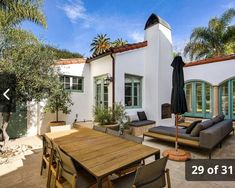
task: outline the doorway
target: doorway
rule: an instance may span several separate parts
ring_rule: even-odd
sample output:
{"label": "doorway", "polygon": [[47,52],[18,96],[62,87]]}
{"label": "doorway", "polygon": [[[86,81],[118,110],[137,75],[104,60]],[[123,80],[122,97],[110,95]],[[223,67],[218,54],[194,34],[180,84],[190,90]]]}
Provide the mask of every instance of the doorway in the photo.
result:
{"label": "doorway", "polygon": [[108,107],[108,84],[104,83],[104,77],[99,77],[95,79],[95,92],[96,92],[95,94],[96,106],[107,107]]}

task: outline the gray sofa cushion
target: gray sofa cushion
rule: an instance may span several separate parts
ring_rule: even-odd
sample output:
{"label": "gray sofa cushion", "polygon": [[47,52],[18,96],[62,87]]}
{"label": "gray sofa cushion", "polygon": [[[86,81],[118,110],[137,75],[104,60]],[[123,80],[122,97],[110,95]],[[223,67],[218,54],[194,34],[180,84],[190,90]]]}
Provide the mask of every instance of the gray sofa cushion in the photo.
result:
{"label": "gray sofa cushion", "polygon": [[140,121],[144,121],[147,120],[147,117],[144,111],[140,111],[142,112],[137,112],[138,117]]}
{"label": "gray sofa cushion", "polygon": [[[157,127],[150,128],[149,131],[150,132],[166,135],[175,137],[176,133],[176,128],[174,127],[161,126],[157,126]],[[191,140],[199,140],[199,138],[197,137],[193,137],[188,134],[186,134],[186,129],[179,128],[178,131],[179,129],[178,136],[181,138],[185,138]]]}
{"label": "gray sofa cushion", "polygon": [[155,121],[149,120],[145,120],[143,121],[134,121],[129,123],[130,126],[139,127],[148,125],[155,124]]}
{"label": "gray sofa cushion", "polygon": [[215,124],[220,122],[224,120],[225,116],[221,114],[219,115],[215,116],[217,117],[212,118],[213,123]]}
{"label": "gray sofa cushion", "polygon": [[193,129],[197,124],[202,122],[202,120],[198,120],[193,122],[187,127],[186,132],[188,134],[190,134],[191,133]]}
{"label": "gray sofa cushion", "polygon": [[213,121],[211,120],[207,120],[205,121],[204,121],[200,123],[197,124],[193,129],[190,135],[194,137],[196,136],[197,138],[199,136],[200,132],[201,131],[206,129],[212,126],[213,125]]}
{"label": "gray sofa cushion", "polygon": [[207,120],[205,121],[204,121],[200,123],[202,126],[202,130],[206,129],[210,127],[214,124],[212,120]]}
{"label": "gray sofa cushion", "polygon": [[199,122],[193,129],[190,134],[190,136],[194,137],[198,137],[201,130],[202,130],[202,126]]}
{"label": "gray sofa cushion", "polygon": [[201,147],[210,149],[214,147],[227,135],[233,130],[232,120],[225,120],[218,123],[207,129],[201,131],[200,134],[199,140],[200,146]]}

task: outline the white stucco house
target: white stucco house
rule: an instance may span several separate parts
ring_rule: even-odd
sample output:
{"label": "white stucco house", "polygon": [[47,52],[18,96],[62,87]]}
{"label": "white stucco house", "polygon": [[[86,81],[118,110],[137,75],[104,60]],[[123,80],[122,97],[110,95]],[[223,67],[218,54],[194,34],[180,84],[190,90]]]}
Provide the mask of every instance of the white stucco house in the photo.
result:
{"label": "white stucco house", "polygon": [[[98,104],[105,106],[112,107],[115,102],[121,102],[125,107],[128,114],[135,114],[139,111],[145,111],[148,119],[156,121],[156,125],[174,125],[174,117],[163,119],[162,114],[163,114],[162,105],[170,103],[172,83],[172,70],[171,63],[173,58],[171,28],[169,24],[156,15],[152,14],[147,21],[144,28],[144,41],[119,47],[112,48],[101,54],[85,59],[81,58],[73,59],[63,59],[57,62],[60,76],[65,88],[71,91],[72,100],[74,104],[71,108],[71,113],[67,115],[60,114],[60,118],[68,124],[72,124],[76,118],[77,121],[93,121],[92,111],[94,106]],[[189,111],[185,116],[199,118],[209,118],[220,113],[224,113],[227,118],[235,119],[235,54],[230,56],[220,57],[187,63],[184,68],[186,97]],[[43,112],[44,102],[40,103],[32,103],[28,106],[27,121],[27,129],[28,135],[42,134],[48,131],[47,122],[54,120],[54,116]]]}
{"label": "white stucco house", "polygon": [[[146,22],[144,30],[144,41],[138,43],[130,44],[121,47],[111,48],[107,51],[101,54],[85,59],[73,59],[61,60],[57,62],[60,72],[61,78],[64,83],[65,88],[72,91],[72,99],[74,104],[69,115],[61,115],[59,116],[69,124],[74,122],[75,118],[78,121],[93,121],[92,108],[98,103],[102,105],[111,107],[116,102],[121,102],[126,108],[127,114],[136,114],[136,112],[144,110],[146,112],[148,119],[155,120],[157,125],[165,121],[173,124],[173,118],[162,119],[161,114],[161,106],[166,103],[170,103],[171,87],[171,79],[172,69],[170,65],[173,57],[172,48],[172,42],[171,29],[169,24],[156,15],[152,14]],[[28,131],[31,134],[42,134],[49,129],[45,126],[49,121],[53,120],[53,116],[48,114],[43,114],[43,103],[41,104],[31,104],[28,108]]]}

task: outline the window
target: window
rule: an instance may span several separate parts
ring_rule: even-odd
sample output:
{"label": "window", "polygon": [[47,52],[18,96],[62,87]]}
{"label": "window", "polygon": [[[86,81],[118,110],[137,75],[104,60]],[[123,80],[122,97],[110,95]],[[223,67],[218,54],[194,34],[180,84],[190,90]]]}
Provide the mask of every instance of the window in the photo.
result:
{"label": "window", "polygon": [[64,84],[64,88],[67,90],[69,90],[83,92],[83,77],[67,76],[61,76],[60,78],[61,82],[65,83]]}
{"label": "window", "polygon": [[206,118],[210,118],[212,115],[212,86],[209,84],[205,82],[199,81],[192,81],[194,82],[189,82],[185,84],[185,88],[186,98],[188,108],[188,112],[185,113],[186,116],[199,117]]}
{"label": "window", "polygon": [[141,107],[142,103],[141,105],[142,98],[141,94],[142,82],[142,78],[137,76],[125,75],[125,106],[128,108],[137,108]]}
{"label": "window", "polygon": [[233,119],[235,119],[235,79],[232,79],[225,82],[219,86],[219,96],[220,106],[219,104],[220,113],[224,114],[226,118]]}

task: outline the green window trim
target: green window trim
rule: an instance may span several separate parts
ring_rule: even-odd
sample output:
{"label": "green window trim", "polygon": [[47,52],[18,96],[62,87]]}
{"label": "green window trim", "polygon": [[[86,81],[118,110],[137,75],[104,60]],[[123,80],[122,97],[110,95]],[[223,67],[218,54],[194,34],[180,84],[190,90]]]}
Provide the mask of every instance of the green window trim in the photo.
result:
{"label": "green window trim", "polygon": [[105,79],[106,75],[102,75],[100,76],[94,77],[95,87],[95,104],[96,106],[101,105],[103,107],[107,107],[105,108],[109,107],[109,91],[108,87],[109,85],[105,83]]}
{"label": "green window trim", "polygon": [[[126,74],[125,75],[124,92],[125,92],[124,94],[125,108],[127,109],[131,109],[142,108],[142,78],[143,77],[134,75]],[[127,91],[129,87],[129,93],[127,96]],[[127,99],[129,98],[129,100],[127,103]],[[128,102],[128,106],[127,104]]]}
{"label": "green window trim", "polygon": [[[186,82],[185,85],[186,101],[188,97],[189,96],[190,97],[190,101],[191,102],[187,101],[189,108],[187,109],[191,109],[191,112],[187,112],[184,114],[185,116],[194,117],[207,118],[211,118],[213,113],[213,87],[208,83],[201,81],[189,81],[191,82]],[[208,102],[206,99],[207,93],[208,91],[206,90],[208,85],[209,87],[209,104],[208,106]],[[188,96],[187,93],[187,87],[190,85],[191,90]],[[201,95],[197,95],[200,92]],[[198,92],[197,88],[198,89],[199,87],[199,92]],[[197,101],[200,100],[200,103]],[[209,109],[209,112],[206,111]],[[209,107],[208,109],[206,108]]]}
{"label": "green window trim", "polygon": [[[61,83],[62,81],[64,85],[64,89],[65,89],[72,92],[78,92],[83,93],[84,91],[84,77],[75,76],[63,75],[64,76],[60,76]],[[77,88],[77,89],[75,88],[76,86]]]}
{"label": "green window trim", "polygon": [[[235,96],[235,78],[228,80],[227,81],[220,84],[219,89],[219,113],[220,113],[224,114],[226,119],[231,119],[235,120],[235,101],[233,100]],[[227,95],[227,99],[228,100],[224,99],[224,102],[222,98],[223,96],[225,99]],[[223,94],[223,91],[226,92],[224,96]],[[224,89],[224,87],[228,87]],[[227,109],[222,109],[225,108]]]}

